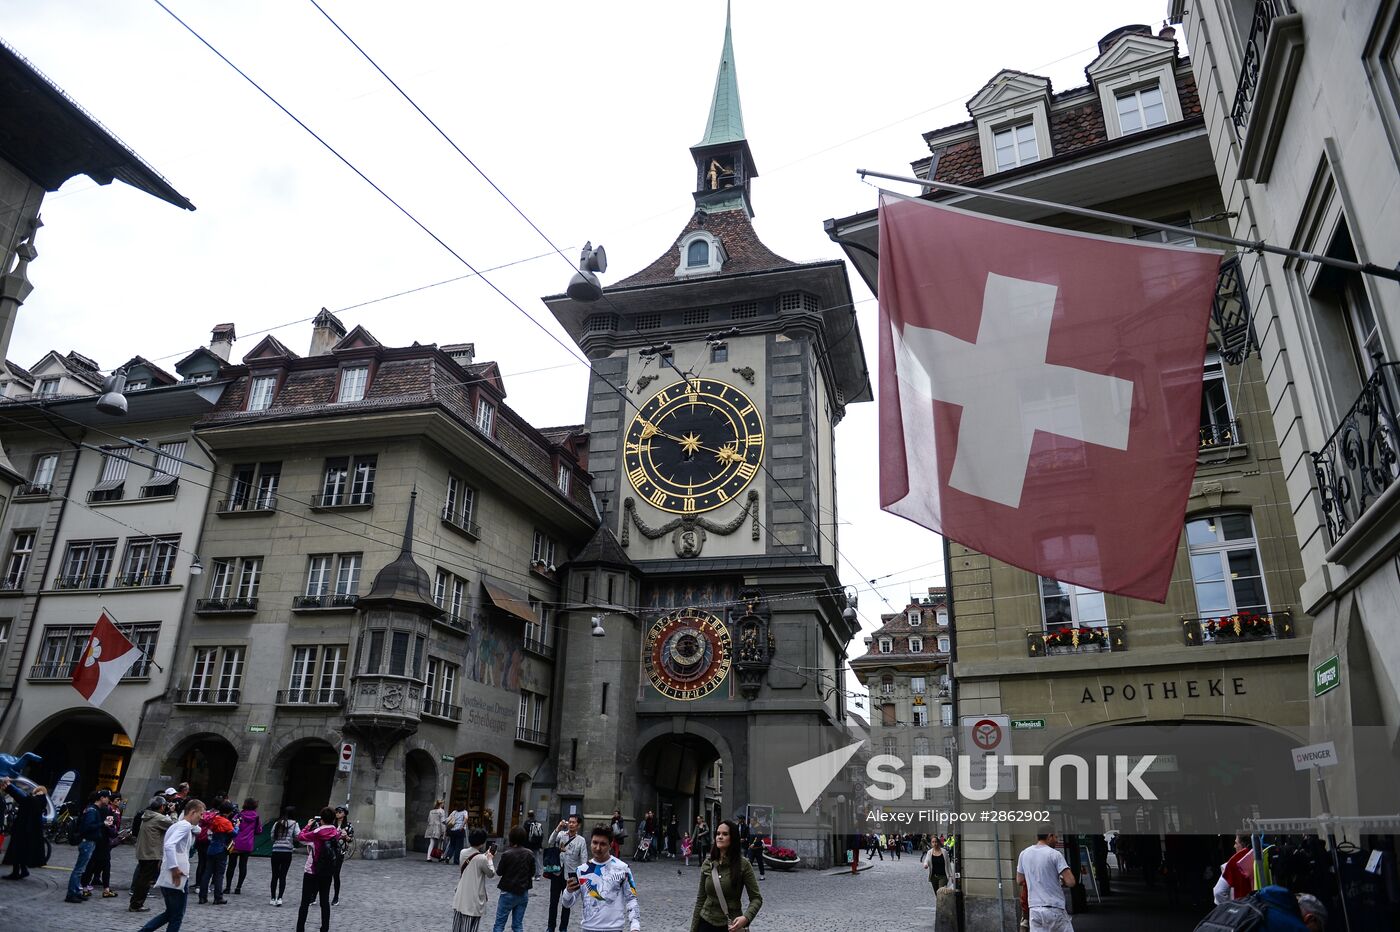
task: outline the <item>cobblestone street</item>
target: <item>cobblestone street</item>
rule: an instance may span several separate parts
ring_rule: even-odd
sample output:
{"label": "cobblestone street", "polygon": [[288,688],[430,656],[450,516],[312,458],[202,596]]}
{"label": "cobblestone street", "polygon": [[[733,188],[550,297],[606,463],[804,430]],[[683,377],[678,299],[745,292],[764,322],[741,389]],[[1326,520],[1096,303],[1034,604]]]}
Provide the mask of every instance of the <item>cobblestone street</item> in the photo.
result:
{"label": "cobblestone street", "polygon": [[[864,932],[920,932],[933,929],[932,896],[914,857],[895,862],[880,862],[854,879],[821,871],[769,872],[761,887],[766,901],[754,928],[761,929],[833,932],[857,927]],[[347,862],[344,867],[341,905],[332,910],[332,932],[412,932],[449,929],[456,871],[450,866],[424,862],[420,857],[404,860]],[[120,897],[103,900],[99,895],[81,905],[63,903],[64,887],[77,850],[67,845],[55,847],[53,865],[33,872],[28,881],[0,883],[0,928],[8,932],[133,932],[154,913],[134,914],[127,911],[127,893],[134,862],[130,846],[113,851],[113,883]],[[192,896],[184,927],[189,932],[256,932],[294,928],[300,893],[299,863],[295,861],[283,908],[268,905],[269,862],[262,858],[252,860],[242,896],[230,896],[229,906],[198,906]],[[670,861],[637,865],[635,872],[640,897],[643,929],[653,932],[687,932],[699,880],[698,867],[685,868]],[[526,916],[526,932],[545,932],[548,888],[541,885],[533,892]],[[493,917],[497,892],[492,884],[487,917]],[[313,905],[307,929],[317,930],[318,911]],[[159,895],[147,904],[159,910]],[[576,915],[569,928],[579,928]]]}

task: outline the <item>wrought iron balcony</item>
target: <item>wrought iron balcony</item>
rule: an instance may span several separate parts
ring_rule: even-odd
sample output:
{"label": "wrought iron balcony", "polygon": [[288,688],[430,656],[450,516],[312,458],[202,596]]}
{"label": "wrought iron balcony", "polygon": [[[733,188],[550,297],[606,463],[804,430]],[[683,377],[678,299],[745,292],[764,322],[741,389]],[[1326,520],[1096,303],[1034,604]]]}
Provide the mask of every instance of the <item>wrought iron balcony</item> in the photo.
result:
{"label": "wrought iron balcony", "polygon": [[465,632],[470,631],[470,623],[468,618],[464,615],[451,611],[449,607],[443,606],[445,613],[440,617],[434,620],[439,624],[446,626],[456,631]]}
{"label": "wrought iron balcony", "polygon": [[16,574],[16,575],[0,578],[0,592],[17,592],[22,590],[24,579],[23,574]]}
{"label": "wrought iron balcony", "polygon": [[1064,628],[1054,631],[1031,630],[1026,633],[1028,654],[1032,657],[1077,654],[1094,654],[1127,650],[1125,625],[1121,624],[1111,624],[1104,626],[1091,626],[1075,628]]}
{"label": "wrought iron balcony", "polygon": [[432,700],[424,700],[422,708],[423,715],[455,722],[461,722],[463,711],[461,706],[452,705],[442,701]]}
{"label": "wrought iron balcony", "polygon": [[1245,44],[1243,61],[1237,90],[1231,112],[1231,118],[1239,135],[1242,139],[1246,132],[1255,98],[1259,88],[1260,69],[1270,28],[1275,18],[1285,12],[1278,0],[1256,0],[1249,34]]}
{"label": "wrought iron balcony", "polygon": [[276,692],[276,701],[277,705],[298,705],[331,706],[339,707],[345,703],[345,691],[341,689],[290,689]]}
{"label": "wrought iron balcony", "polygon": [[171,571],[165,571],[138,573],[123,573],[118,576],[116,582],[118,587],[125,588],[133,588],[169,585],[171,580]]}
{"label": "wrought iron balcony", "polygon": [[241,688],[231,689],[196,689],[176,690],[175,695],[175,703],[189,705],[222,706],[230,707],[238,705],[241,700]]}
{"label": "wrought iron balcony", "polygon": [[552,641],[533,636],[527,632],[523,639],[523,649],[546,659],[553,659],[555,650]]}
{"label": "wrought iron balcony", "polygon": [[547,731],[527,728],[523,726],[517,726],[516,741],[522,743],[544,747],[548,747],[549,742]]}
{"label": "wrought iron balcony", "polygon": [[1400,474],[1400,427],[1397,423],[1395,402],[1397,363],[1382,363],[1376,367],[1358,397],[1320,451],[1311,455],[1330,542],[1334,545]]}
{"label": "wrought iron balcony", "polygon": [[50,485],[30,483],[20,487],[15,493],[15,499],[26,498],[44,498],[49,497],[52,493]]}
{"label": "wrought iron balcony", "polygon": [[454,510],[444,505],[441,515],[442,524],[474,541],[479,540],[481,535],[481,530],[478,524],[470,520],[468,516]]}
{"label": "wrought iron balcony", "polygon": [[348,611],[354,610],[358,601],[358,595],[340,594],[325,594],[321,595],[302,595],[294,597],[292,608],[293,612],[321,611],[325,612]]}
{"label": "wrought iron balcony", "polygon": [[278,506],[278,498],[273,495],[262,495],[226,500],[221,500],[216,503],[216,513],[222,516],[246,514],[267,514],[275,512]]}
{"label": "wrought iron balcony", "polygon": [[1208,617],[1186,617],[1181,619],[1184,643],[1188,646],[1200,646],[1204,644],[1226,644],[1265,640],[1290,639],[1295,636],[1293,620],[1289,611],[1262,613],[1243,611],[1232,615]]}
{"label": "wrought iron balcony", "polygon": [[224,614],[229,615],[245,615],[257,613],[258,598],[208,598],[196,600],[195,614],[202,615]]}
{"label": "wrought iron balcony", "polygon": [[349,509],[371,508],[374,501],[374,491],[353,492],[349,491],[336,492],[319,494],[313,497],[311,504],[312,510]]}
{"label": "wrought iron balcony", "polygon": [[62,590],[95,589],[105,588],[106,578],[105,574],[101,576],[82,575],[72,576],[60,576],[56,578],[54,588]]}
{"label": "wrought iron balcony", "polygon": [[1237,445],[1242,442],[1238,419],[1221,422],[1202,424],[1199,429],[1199,448],[1203,451],[1218,447]]}

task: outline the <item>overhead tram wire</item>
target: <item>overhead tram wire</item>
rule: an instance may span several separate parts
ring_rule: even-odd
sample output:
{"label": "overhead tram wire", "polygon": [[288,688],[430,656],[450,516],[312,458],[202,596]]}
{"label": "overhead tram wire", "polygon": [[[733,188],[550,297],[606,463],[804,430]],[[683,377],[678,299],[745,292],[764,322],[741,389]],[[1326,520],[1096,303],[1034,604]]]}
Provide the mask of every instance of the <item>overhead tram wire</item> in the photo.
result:
{"label": "overhead tram wire", "polygon": [[[576,267],[551,239],[423,109],[315,0],[308,0],[318,11],[370,64],[506,202],[560,257],[573,271]],[[867,578],[822,528],[820,521],[812,517],[803,506],[772,473],[765,459],[758,463],[770,480],[770,486],[776,486],[814,528],[820,538],[830,545],[838,558],[843,559],[859,577]],[[595,370],[595,375],[616,392],[640,414],[640,407],[633,401],[625,388],[620,388]],[[614,310],[619,312],[619,319],[628,319],[605,292],[602,296]],[[783,546],[791,553],[794,547],[782,540]],[[893,607],[882,593],[877,593],[888,606]],[[633,326],[637,333],[643,333],[633,320]],[[677,373],[684,379],[686,374],[677,369]],[[856,314],[852,305],[852,318]]]}

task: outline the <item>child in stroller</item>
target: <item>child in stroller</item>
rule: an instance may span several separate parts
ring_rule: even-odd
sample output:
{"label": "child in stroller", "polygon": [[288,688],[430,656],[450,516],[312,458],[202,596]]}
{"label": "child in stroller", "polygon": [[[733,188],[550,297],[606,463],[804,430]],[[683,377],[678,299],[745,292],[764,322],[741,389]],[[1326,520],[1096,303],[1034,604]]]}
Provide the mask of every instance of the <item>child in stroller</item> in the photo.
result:
{"label": "child in stroller", "polygon": [[643,862],[652,860],[654,857],[654,836],[650,834],[642,834],[634,855],[634,860]]}

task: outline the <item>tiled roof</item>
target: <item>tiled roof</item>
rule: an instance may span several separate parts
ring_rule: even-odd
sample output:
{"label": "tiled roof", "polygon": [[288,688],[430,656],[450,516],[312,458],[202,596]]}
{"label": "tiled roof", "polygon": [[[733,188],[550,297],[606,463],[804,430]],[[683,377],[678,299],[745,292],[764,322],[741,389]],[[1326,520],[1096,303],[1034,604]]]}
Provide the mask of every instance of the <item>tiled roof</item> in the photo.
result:
{"label": "tiled roof", "polygon": [[[331,403],[337,380],[338,360],[332,355],[286,360],[285,376],[268,409],[254,412],[245,411],[250,378],[243,366],[229,373],[233,378],[213,412],[195,425],[198,429],[258,421],[296,420],[438,406],[467,428],[475,430],[475,409],[472,402],[473,369],[494,367],[494,363],[482,363],[464,370],[432,345],[400,349],[386,349],[361,402]],[[558,495],[553,457],[556,441],[538,431],[502,402],[497,407],[493,437],[486,438]],[[580,510],[592,516],[591,480],[586,476],[570,484],[569,502]]]}
{"label": "tiled roof", "polygon": [[600,525],[593,536],[571,563],[576,564],[600,564],[625,568],[633,567],[633,563],[606,525]]}
{"label": "tiled roof", "polygon": [[585,425],[572,425],[570,426],[538,428],[540,434],[552,443],[561,444],[585,431]]}
{"label": "tiled roof", "polygon": [[982,162],[979,138],[974,135],[969,139],[949,145],[939,151],[934,180],[958,184],[962,184],[982,178]]}
{"label": "tiled roof", "polygon": [[799,264],[776,255],[760,241],[747,214],[741,210],[727,210],[710,214],[697,210],[677,237],[669,250],[642,270],[614,284],[611,288],[617,288],[682,281],[674,275],[680,263],[680,243],[689,233],[704,230],[718,238],[723,246],[727,259],[719,275],[724,275],[793,267]]}
{"label": "tiled roof", "polygon": [[32,384],[34,380],[32,373],[27,369],[9,360],[5,360],[5,365],[11,375],[17,378],[28,382]]}
{"label": "tiled roof", "polygon": [[[852,659],[852,665],[873,665],[914,660],[940,664],[946,660],[937,650],[937,637],[948,634],[949,627],[937,625],[937,615],[940,610],[946,611],[946,590],[932,589],[930,599],[917,603],[912,603],[899,612],[881,615],[882,625],[868,636],[872,640],[865,653]],[[924,649],[916,654],[908,650],[910,636],[923,637]],[[918,609],[924,622],[919,626],[909,625],[908,613]],[[880,639],[892,639],[892,651],[884,654],[879,651]]]}

